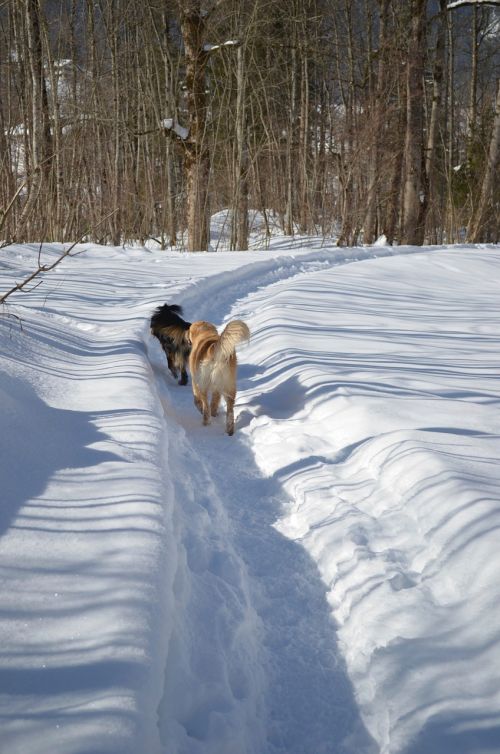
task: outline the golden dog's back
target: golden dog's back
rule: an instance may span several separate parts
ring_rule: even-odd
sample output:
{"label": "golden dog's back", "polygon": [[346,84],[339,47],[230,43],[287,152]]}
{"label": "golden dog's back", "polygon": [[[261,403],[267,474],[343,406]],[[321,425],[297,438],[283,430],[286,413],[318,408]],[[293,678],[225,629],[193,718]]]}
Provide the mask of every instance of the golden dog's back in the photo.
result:
{"label": "golden dog's back", "polygon": [[217,417],[221,396],[225,398],[226,405],[226,433],[231,436],[234,432],[234,406],[236,394],[236,375],[237,363],[235,350],[238,343],[250,338],[250,332],[246,324],[239,320],[233,320],[227,324],[220,337],[214,325],[201,320],[192,324],[188,332],[188,339],[192,347],[190,361],[194,402],[203,417],[203,426],[209,424],[210,416]]}
{"label": "golden dog's back", "polygon": [[202,390],[216,391],[225,395],[234,393],[236,388],[236,345],[250,337],[249,327],[242,320],[233,320],[227,324],[220,336],[214,326],[210,323],[202,321],[193,323],[190,330],[190,337],[192,345],[190,360],[190,368]]}

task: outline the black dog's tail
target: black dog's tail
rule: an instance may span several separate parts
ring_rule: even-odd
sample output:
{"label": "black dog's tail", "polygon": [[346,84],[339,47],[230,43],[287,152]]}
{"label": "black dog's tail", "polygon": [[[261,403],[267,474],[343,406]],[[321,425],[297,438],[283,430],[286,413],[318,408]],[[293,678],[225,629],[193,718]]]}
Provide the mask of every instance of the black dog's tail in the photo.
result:
{"label": "black dog's tail", "polygon": [[182,326],[186,324],[182,318],[182,307],[179,305],[171,305],[165,304],[158,307],[153,313],[150,323],[150,325],[154,335],[156,331],[163,327],[173,325],[180,325]]}
{"label": "black dog's tail", "polygon": [[[174,304],[169,306],[170,310],[170,311],[174,312],[174,313],[182,316],[183,314],[182,306]],[[159,307],[160,309],[163,307]],[[166,306],[168,305],[163,305]]]}

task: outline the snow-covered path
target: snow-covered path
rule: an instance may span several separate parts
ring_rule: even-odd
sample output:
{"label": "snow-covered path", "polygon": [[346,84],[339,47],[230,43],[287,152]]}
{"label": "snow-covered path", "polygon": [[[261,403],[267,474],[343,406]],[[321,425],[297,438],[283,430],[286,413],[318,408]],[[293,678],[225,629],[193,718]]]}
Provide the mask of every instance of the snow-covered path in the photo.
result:
{"label": "snow-covered path", "polygon": [[[0,520],[2,738],[8,754],[157,754],[480,754],[500,750],[498,571],[500,421],[499,370],[498,250],[314,249],[301,250],[191,256],[91,248],[66,264],[18,310],[26,323],[23,337],[9,320],[0,319],[5,369],[0,378],[0,404],[5,421],[0,447],[4,504]],[[204,429],[188,388],[177,387],[165,369],[165,359],[147,324],[152,308],[165,300],[183,304],[187,319],[206,318],[218,324],[238,316],[250,323],[252,342],[241,349],[236,436],[224,436],[222,417]],[[7,255],[7,279],[29,264],[35,249]]]}
{"label": "snow-covered path", "polygon": [[[245,437],[228,438],[224,433],[223,415],[208,428],[202,427],[199,414],[193,410],[191,391],[176,386],[165,374],[163,354],[152,354],[169,436],[169,468],[175,473],[176,537],[179,546],[177,589],[182,598],[176,602],[177,621],[170,644],[165,676],[165,690],[160,709],[160,725],[166,752],[215,753],[334,752],[371,750],[337,644],[318,569],[302,547],[280,534],[273,526],[286,500],[278,481],[266,478],[258,469]],[[240,369],[242,382],[254,370]]]}

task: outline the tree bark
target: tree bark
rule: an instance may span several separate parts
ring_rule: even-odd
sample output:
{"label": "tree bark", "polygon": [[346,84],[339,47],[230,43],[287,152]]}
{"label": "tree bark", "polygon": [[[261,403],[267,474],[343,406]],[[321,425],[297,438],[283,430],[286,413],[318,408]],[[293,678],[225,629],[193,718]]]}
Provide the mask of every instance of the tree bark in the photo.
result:
{"label": "tree bark", "polygon": [[232,221],[232,249],[247,250],[248,246],[248,160],[248,151],[246,127],[246,109],[245,105],[246,83],[245,60],[244,49],[241,45],[237,51],[237,92],[236,115],[236,154],[235,177],[235,198]]}
{"label": "tree bark", "polygon": [[425,28],[426,0],[411,0],[411,27],[407,63],[407,120],[405,144],[405,179],[403,213],[403,242],[412,245],[422,245],[424,241],[427,192],[424,157],[424,91],[423,87],[425,44]]}
{"label": "tree bark", "polygon": [[[177,215],[175,203],[176,185],[174,167],[174,157],[171,140],[167,138],[166,151],[166,171],[167,183],[166,187],[167,217],[167,232],[169,239],[169,246],[174,247],[177,242]],[[167,118],[176,118],[175,95],[175,86],[173,64],[170,52],[170,42],[168,30],[168,11],[166,7],[163,13],[164,35],[163,37],[165,81],[166,93],[165,91],[166,106],[165,110]]]}
{"label": "tree bark", "polygon": [[291,236],[294,234],[294,178],[295,174],[294,153],[295,133],[296,125],[297,79],[298,73],[297,50],[297,41],[295,37],[291,52],[290,83],[290,94],[289,115],[287,131],[286,150],[285,193],[286,198],[285,202],[284,229],[285,234]]}
{"label": "tree bark", "polygon": [[498,187],[499,173],[500,139],[500,78],[497,83],[495,114],[488,155],[481,191],[480,200],[471,224],[469,235],[470,240],[475,243],[498,240],[498,218],[496,219],[495,228],[490,229],[490,216],[493,212],[495,179]]}
{"label": "tree bark", "polygon": [[445,63],[446,17],[446,0],[440,0],[440,11],[436,44],[433,77],[433,89],[430,119],[428,133],[425,171],[428,185],[429,205],[428,225],[430,233],[435,241],[437,232],[436,226],[438,217],[437,211],[438,197],[436,182],[437,163],[439,128],[442,116],[443,84]]}
{"label": "tree bark", "polygon": [[376,240],[377,228],[377,199],[382,141],[384,137],[383,129],[384,123],[384,114],[387,110],[387,102],[384,94],[386,86],[387,32],[389,4],[390,0],[380,0],[378,58],[378,65],[376,89],[374,107],[373,138],[370,159],[369,180],[366,215],[364,225],[363,242],[370,245]]}
{"label": "tree bark", "polygon": [[44,73],[40,18],[41,10],[38,0],[22,0],[25,23],[28,65],[27,69],[28,73],[31,110],[28,123],[30,156],[33,174],[28,186],[28,195],[19,222],[19,229],[21,236],[25,230],[28,237],[30,236],[29,223],[36,204],[42,197],[42,191],[49,188],[50,174],[50,163],[53,153],[48,111],[48,101],[45,77]]}
{"label": "tree bark", "polygon": [[208,185],[210,169],[209,154],[206,131],[207,127],[206,80],[205,76],[208,53],[204,48],[205,28],[205,17],[203,13],[200,0],[185,0],[182,7],[181,20],[181,30],[185,47],[186,69],[187,106],[189,119],[189,136],[185,143],[186,153],[185,157],[186,171],[188,251],[206,251],[209,245],[209,200]]}

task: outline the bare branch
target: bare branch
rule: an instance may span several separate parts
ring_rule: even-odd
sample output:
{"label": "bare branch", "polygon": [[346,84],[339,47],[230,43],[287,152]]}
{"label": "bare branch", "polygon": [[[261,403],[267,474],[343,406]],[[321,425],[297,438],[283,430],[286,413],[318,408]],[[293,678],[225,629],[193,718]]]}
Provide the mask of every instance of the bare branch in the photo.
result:
{"label": "bare branch", "polygon": [[[0,209],[0,233],[2,230],[6,220],[14,205],[22,190],[36,173],[40,171],[44,164],[53,159],[54,155],[51,155],[42,161],[31,171],[30,175],[26,176],[25,180],[21,182],[6,208],[6,210]],[[10,244],[2,244],[4,246]]]}
{"label": "bare branch", "polygon": [[[82,239],[89,233],[91,229],[87,229],[79,238],[68,247],[55,262],[49,265],[42,265],[40,261],[41,246],[39,252],[38,268],[21,282],[17,284],[0,297],[0,305],[3,305],[9,296],[16,292],[29,292],[42,283],[40,280],[33,288],[25,290],[30,283],[41,274],[51,271],[63,261],[66,257],[71,256],[71,252]],[[103,223],[118,211],[114,209],[99,221],[92,230],[96,228]]]}

